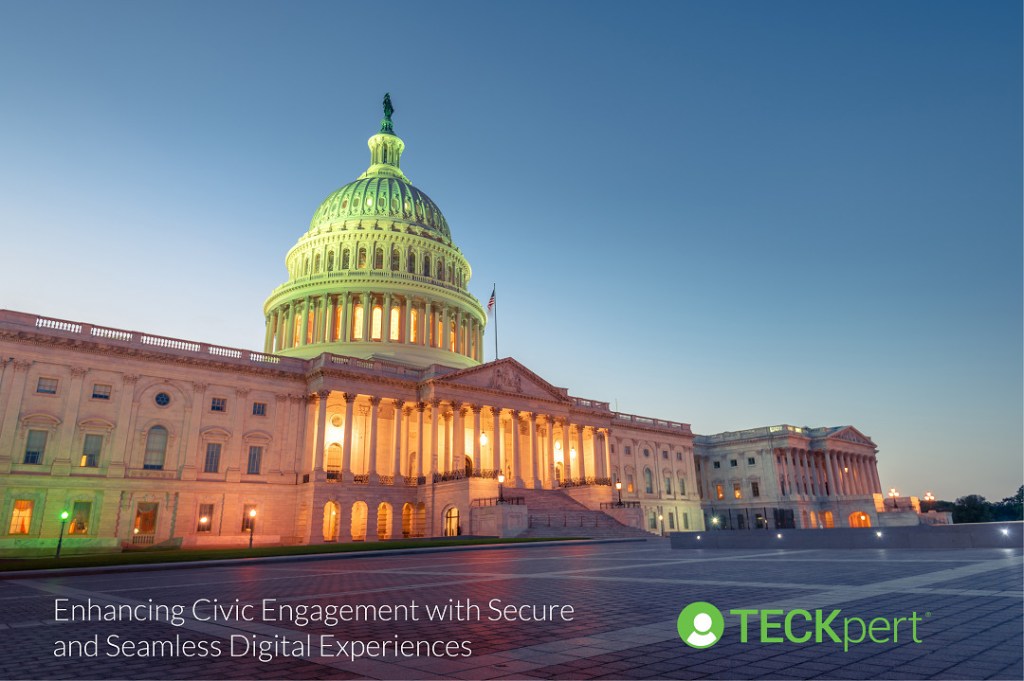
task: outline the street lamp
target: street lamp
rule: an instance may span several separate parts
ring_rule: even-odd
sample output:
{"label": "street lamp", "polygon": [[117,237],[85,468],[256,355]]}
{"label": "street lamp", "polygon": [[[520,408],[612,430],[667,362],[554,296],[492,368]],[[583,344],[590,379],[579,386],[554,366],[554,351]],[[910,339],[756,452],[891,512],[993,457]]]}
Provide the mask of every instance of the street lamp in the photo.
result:
{"label": "street lamp", "polygon": [[711,519],[711,521],[712,525],[716,527],[718,526],[720,521],[718,517],[714,515]]}
{"label": "street lamp", "polygon": [[664,531],[664,515],[660,513],[659,513],[658,517],[660,528],[660,532],[661,536],[664,536],[665,532]]}
{"label": "street lamp", "polygon": [[56,549],[56,553],[55,558],[59,558],[61,551],[63,535],[66,522],[69,517],[69,513],[67,510],[63,510],[60,515],[61,521],[60,535]]}
{"label": "street lamp", "polygon": [[497,475],[499,491],[498,504],[504,504],[503,489],[503,485],[505,480],[505,476],[502,472]]}
{"label": "street lamp", "polygon": [[616,491],[617,489],[618,497],[617,506],[621,506],[623,505],[621,493],[622,487],[622,482],[618,480],[615,484]]}
{"label": "street lamp", "polygon": [[249,544],[249,548],[252,549],[253,545],[254,530],[256,513],[257,515],[256,509],[251,509],[249,512],[249,521],[250,529]]}
{"label": "street lamp", "polygon": [[898,509],[898,504],[899,492],[894,488],[890,488],[888,495],[893,499],[894,510]]}
{"label": "street lamp", "polygon": [[926,491],[923,497],[924,501],[928,501],[930,502],[935,500],[935,497],[933,493],[929,491]]}

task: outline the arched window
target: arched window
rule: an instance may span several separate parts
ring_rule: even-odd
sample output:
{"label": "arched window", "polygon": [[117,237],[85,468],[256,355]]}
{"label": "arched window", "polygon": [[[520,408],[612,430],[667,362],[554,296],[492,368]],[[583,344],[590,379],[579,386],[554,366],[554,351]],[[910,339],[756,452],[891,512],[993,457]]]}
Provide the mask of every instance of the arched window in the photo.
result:
{"label": "arched window", "polygon": [[334,269],[335,259],[335,255],[333,251],[328,253],[327,262],[327,268],[326,268],[328,272],[332,272]]}
{"label": "arched window", "polygon": [[416,261],[415,254],[410,250],[407,257],[407,269],[408,273],[416,273]]}
{"label": "arched window", "polygon": [[350,269],[350,252],[348,249],[344,249],[342,253],[342,258],[341,269],[346,270]]}
{"label": "arched window", "polygon": [[400,270],[400,254],[397,249],[393,249],[391,256],[391,270],[396,272]]}
{"label": "arched window", "polygon": [[321,257],[319,253],[315,255],[314,266],[314,273],[319,273],[321,265]]}
{"label": "arched window", "polygon": [[458,508],[453,507],[446,510],[444,516],[444,536],[457,536],[461,534],[461,529],[459,526],[459,513]]}
{"label": "arched window", "polygon": [[362,340],[363,318],[363,305],[358,303],[353,307],[352,322],[352,327],[350,331],[350,336],[351,340]]}
{"label": "arched window", "polygon": [[384,257],[382,248],[375,248],[374,261],[374,269],[378,270],[383,269],[383,259]]}
{"label": "arched window", "polygon": [[443,260],[438,260],[436,270],[436,279],[444,281],[445,271],[444,264]]}
{"label": "arched window", "polygon": [[161,426],[153,426],[147,434],[145,454],[143,466],[144,469],[158,470],[162,470],[164,465],[168,439],[168,433],[167,429]]}
{"label": "arched window", "polygon": [[669,472],[664,475],[664,481],[665,485],[664,490],[665,494],[672,494],[672,476]]}
{"label": "arched window", "polygon": [[394,305],[391,309],[390,319],[389,340],[392,341],[398,341],[400,338],[400,308]]}
{"label": "arched window", "polygon": [[652,494],[654,490],[653,489],[653,478],[651,470],[649,468],[645,468],[644,472],[645,490],[646,494]]}
{"label": "arched window", "polygon": [[309,265],[310,265],[308,257],[304,259],[303,270],[303,274],[308,276],[309,272]]}
{"label": "arched window", "polygon": [[359,269],[365,269],[367,265],[367,252],[365,248],[360,248],[358,252],[357,267]]}
{"label": "arched window", "polygon": [[429,276],[431,272],[431,260],[429,254],[428,255],[424,255],[422,272],[424,276]]}
{"label": "arched window", "polygon": [[457,336],[456,325],[454,321],[450,322],[449,337],[449,350],[455,353],[457,346]]}
{"label": "arched window", "polygon": [[421,343],[419,331],[420,323],[420,315],[419,310],[415,308],[411,310],[411,328],[408,337],[408,342],[415,343]]}
{"label": "arched window", "polygon": [[378,341],[382,340],[382,321],[383,317],[382,312],[382,307],[379,305],[374,305],[372,309],[371,326],[371,340]]}

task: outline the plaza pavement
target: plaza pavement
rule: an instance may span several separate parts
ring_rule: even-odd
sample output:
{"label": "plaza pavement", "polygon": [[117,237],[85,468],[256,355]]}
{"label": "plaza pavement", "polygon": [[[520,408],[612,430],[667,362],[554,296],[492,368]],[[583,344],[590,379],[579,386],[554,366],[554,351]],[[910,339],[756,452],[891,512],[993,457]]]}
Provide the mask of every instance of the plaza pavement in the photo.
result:
{"label": "plaza pavement", "polygon": [[[0,579],[0,678],[196,679],[201,678],[375,679],[608,678],[659,678],[1021,679],[1024,636],[1022,551],[1008,549],[807,551],[752,550],[672,551],[664,539],[639,542],[544,546],[268,563],[168,570]],[[198,598],[217,598],[223,603],[255,603],[270,597],[287,604],[340,603],[358,604],[447,603],[449,599],[473,599],[488,617],[487,601],[496,597],[513,604],[571,604],[576,611],[571,622],[376,622],[300,627],[291,623],[186,621],[181,627],[162,622],[55,622],[54,598],[98,604],[190,604]],[[724,638],[710,649],[694,650],[680,642],[675,619],[684,605],[697,600],[711,602],[721,609],[842,609],[842,616],[862,617],[920,615],[919,644],[902,637],[898,643],[855,645],[846,653],[838,643],[740,643],[738,618],[727,614]],[[351,660],[314,655],[261,662],[250,656],[213,658],[105,657],[103,642],[111,634],[134,640],[175,638],[226,642],[232,634],[267,639],[327,634],[343,640],[470,640],[471,657],[419,657]],[[97,634],[101,643],[99,657],[56,658],[53,653],[56,640],[88,639]]]}

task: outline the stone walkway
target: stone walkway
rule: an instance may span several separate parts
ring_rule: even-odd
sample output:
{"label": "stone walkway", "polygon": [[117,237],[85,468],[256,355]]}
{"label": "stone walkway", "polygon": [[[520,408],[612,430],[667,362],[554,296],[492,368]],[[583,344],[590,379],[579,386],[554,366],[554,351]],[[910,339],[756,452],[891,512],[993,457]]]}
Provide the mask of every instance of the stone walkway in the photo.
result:
{"label": "stone walkway", "polygon": [[[636,543],[547,546],[159,571],[0,580],[0,678],[373,678],[377,679],[606,678],[872,678],[1021,679],[1024,641],[1024,561],[1020,550],[672,551],[663,539]],[[845,651],[840,643],[760,643],[754,621],[751,642],[741,643],[739,620],[729,609],[842,610],[840,618],[903,617],[918,613],[920,644],[902,636],[897,643],[860,643]],[[263,599],[276,599],[272,606],[417,605],[418,621],[373,621],[299,624],[292,620],[262,621]],[[700,651],[684,645],[675,630],[678,612],[693,600],[713,603],[725,614],[726,630],[718,644]],[[504,605],[572,605],[572,617],[536,622],[488,621],[492,598]],[[371,642],[456,642],[453,649],[418,656],[352,657],[358,646]],[[56,622],[55,599],[92,604],[96,613],[124,606],[141,615],[133,620]],[[244,621],[226,612],[216,622],[192,618],[196,599],[217,599],[220,606],[252,606],[253,621]],[[154,639],[179,652],[188,641],[220,647],[220,656],[138,655]],[[254,653],[256,642],[306,641],[309,635],[313,647],[262,662]],[[451,600],[480,606],[480,618],[428,620],[427,607],[447,605]],[[57,641],[98,641],[96,656],[55,657]],[[179,625],[148,616],[150,604],[181,605],[185,611]],[[207,620],[216,612],[203,601],[194,613]],[[345,656],[329,658],[341,642]]]}

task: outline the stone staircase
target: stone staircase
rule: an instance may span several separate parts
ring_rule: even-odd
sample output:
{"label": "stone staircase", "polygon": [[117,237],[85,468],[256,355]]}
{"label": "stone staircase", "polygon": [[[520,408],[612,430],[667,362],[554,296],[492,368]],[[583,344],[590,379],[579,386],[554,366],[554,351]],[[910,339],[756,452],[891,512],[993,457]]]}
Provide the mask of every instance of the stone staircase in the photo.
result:
{"label": "stone staircase", "polygon": [[529,519],[529,529],[520,536],[537,538],[552,537],[624,538],[656,538],[654,535],[637,528],[627,527],[603,512],[589,509],[559,490],[541,490],[511,489],[507,496],[522,497],[528,509]]}

